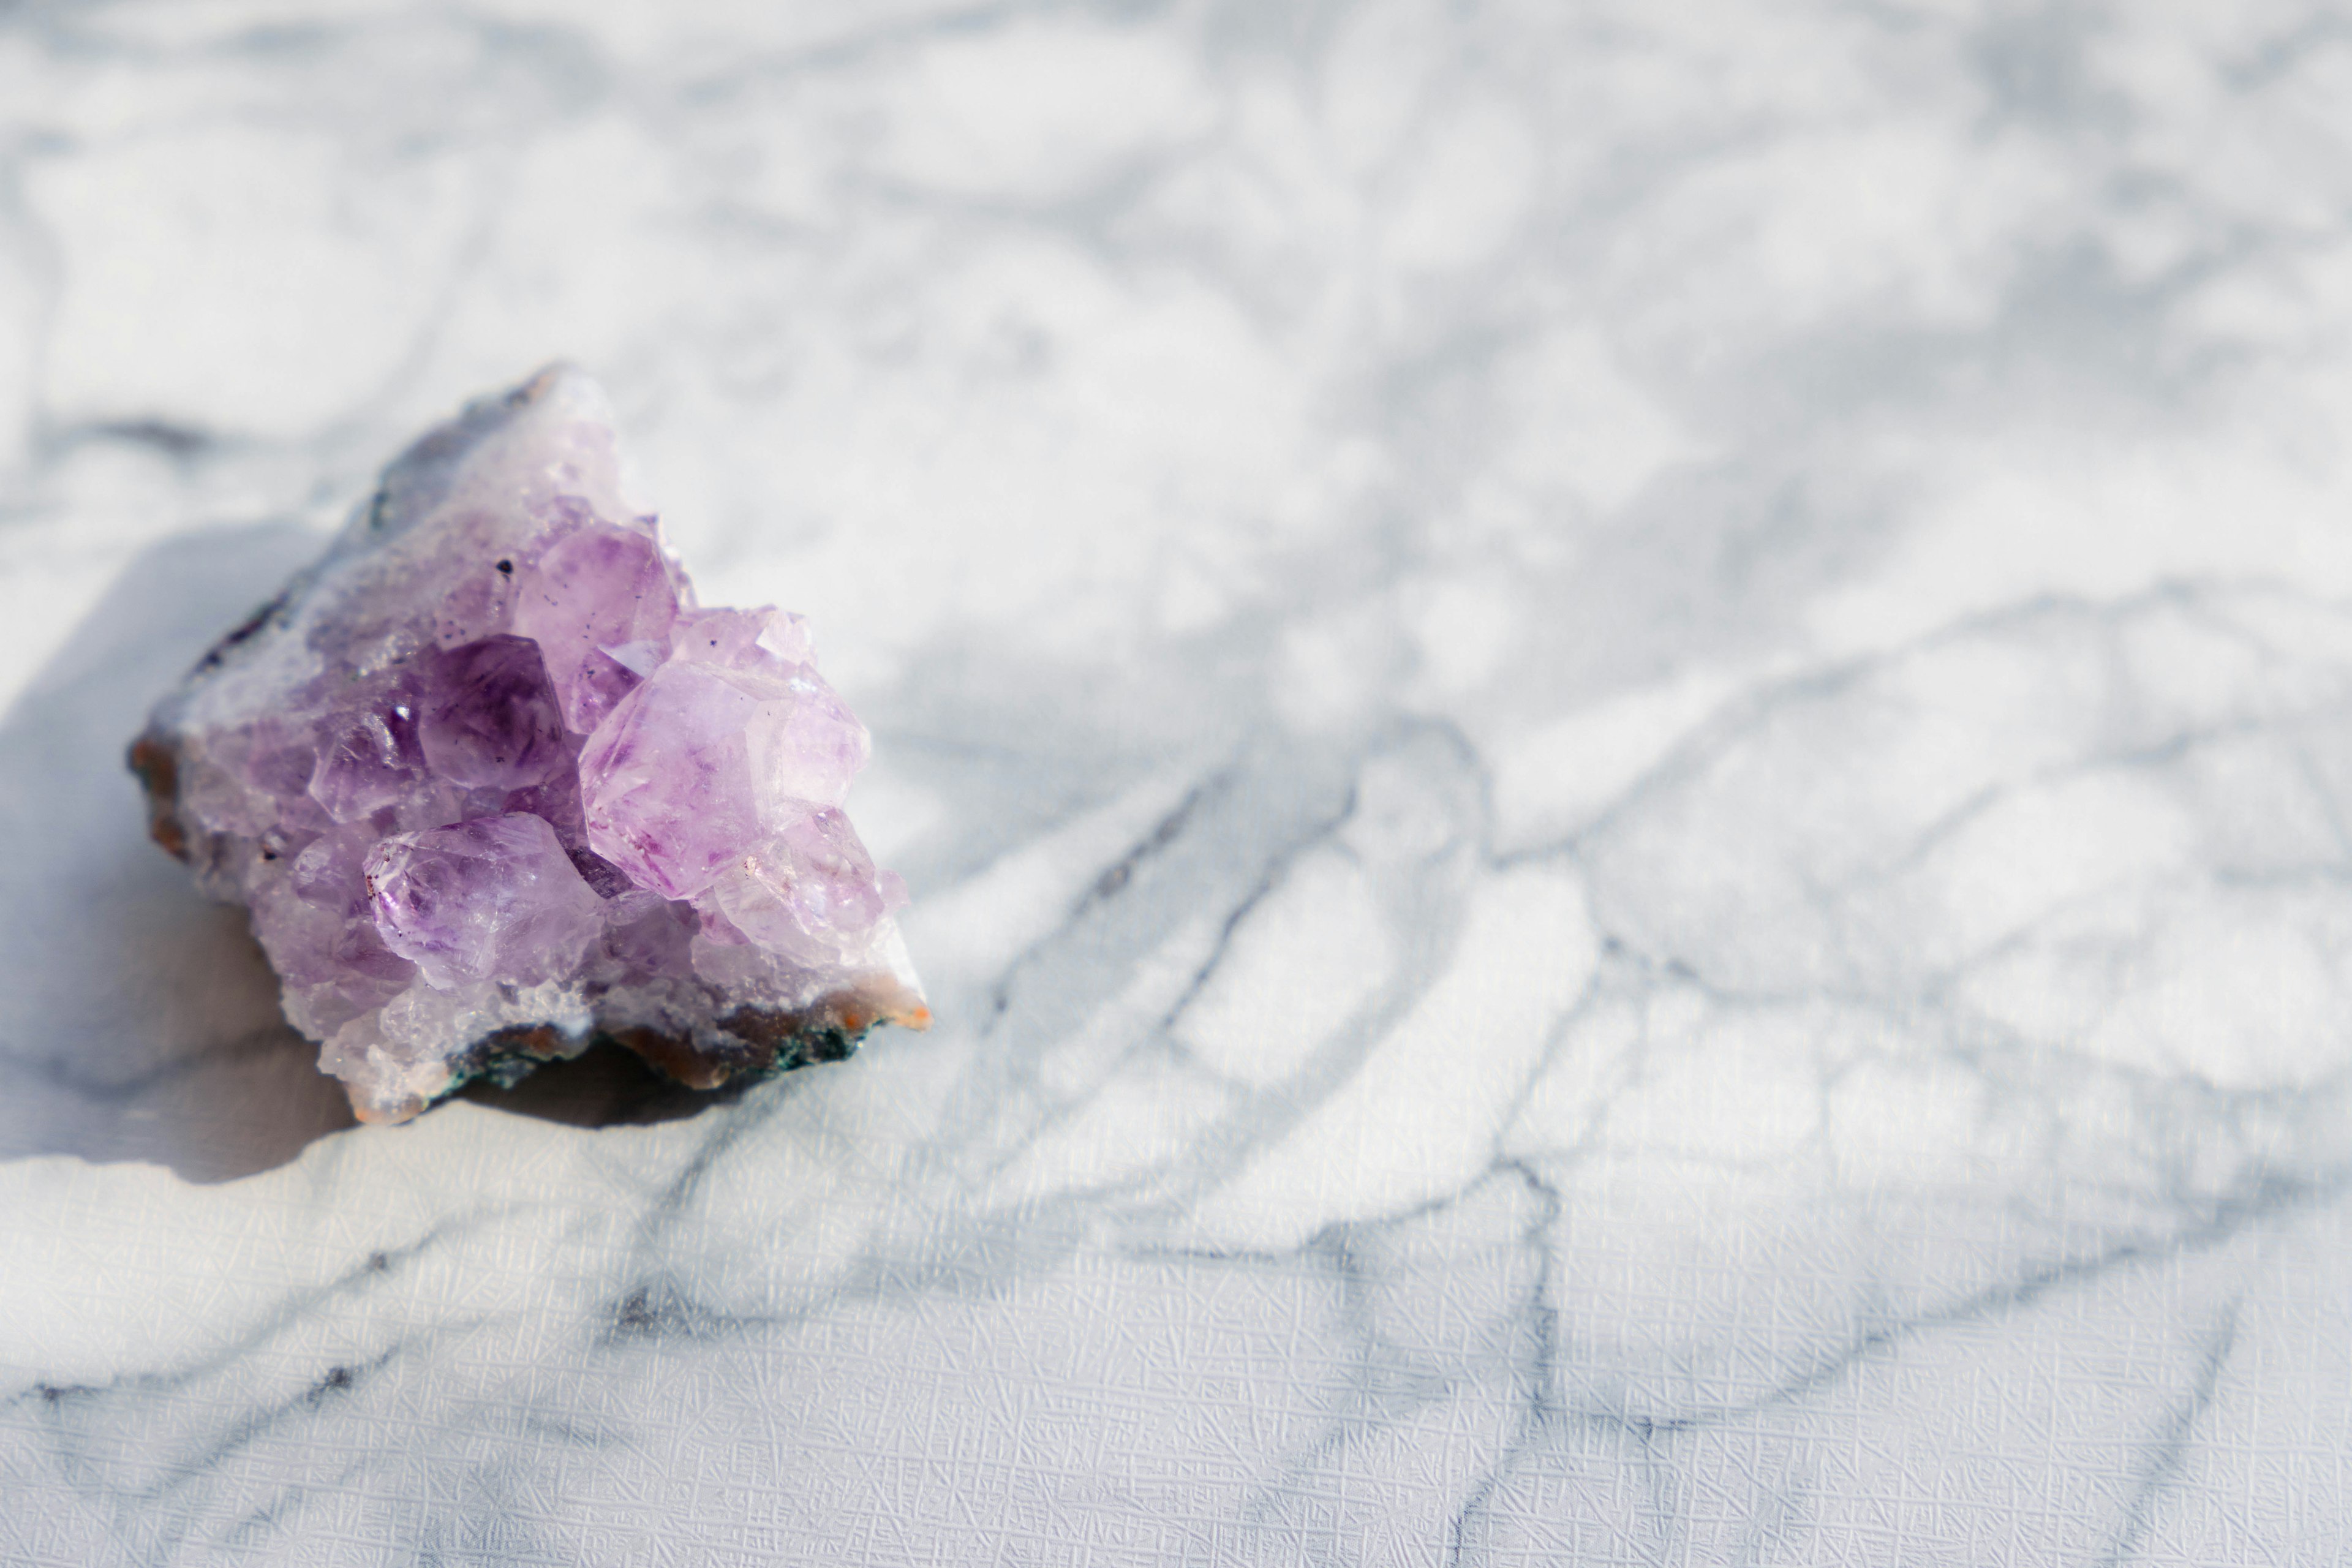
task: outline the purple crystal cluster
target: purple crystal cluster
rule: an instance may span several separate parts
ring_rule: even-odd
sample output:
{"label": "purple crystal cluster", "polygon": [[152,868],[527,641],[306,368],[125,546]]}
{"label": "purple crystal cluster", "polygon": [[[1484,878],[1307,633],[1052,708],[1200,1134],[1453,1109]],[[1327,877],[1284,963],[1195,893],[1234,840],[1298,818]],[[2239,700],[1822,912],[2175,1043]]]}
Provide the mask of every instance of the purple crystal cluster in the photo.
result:
{"label": "purple crystal cluster", "polygon": [[284,1006],[368,1121],[400,1121],[477,1073],[509,1077],[608,1036],[697,1086],[844,1056],[876,1022],[929,1022],[894,920],[904,884],[875,865],[841,807],[870,750],[866,731],[816,671],[805,623],[783,611],[701,608],[652,517],[630,498],[604,397],[583,374],[559,366],[429,433],[394,464],[322,559],[213,650],[156,711],[132,752],[161,843],[191,862],[206,890],[249,906],[255,932],[284,984]]}

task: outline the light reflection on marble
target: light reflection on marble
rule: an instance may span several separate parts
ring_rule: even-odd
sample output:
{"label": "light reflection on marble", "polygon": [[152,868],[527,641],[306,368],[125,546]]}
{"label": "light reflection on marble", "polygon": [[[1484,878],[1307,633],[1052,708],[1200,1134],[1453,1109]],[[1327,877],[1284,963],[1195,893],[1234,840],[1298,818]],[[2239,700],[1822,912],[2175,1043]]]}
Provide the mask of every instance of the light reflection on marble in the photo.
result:
{"label": "light reflection on marble", "polygon": [[[2345,40],[2322,6],[1623,5],[1045,7],[26,3],[0,18],[0,1558],[32,1563],[2336,1563],[2352,1552],[2352,494]],[[560,353],[604,378],[708,596],[802,607],[877,748],[852,809],[917,894],[908,932],[940,1026],[712,1105],[601,1059],[383,1131],[351,1130],[240,931],[144,843],[120,749],[155,691],[289,567],[415,428]]]}

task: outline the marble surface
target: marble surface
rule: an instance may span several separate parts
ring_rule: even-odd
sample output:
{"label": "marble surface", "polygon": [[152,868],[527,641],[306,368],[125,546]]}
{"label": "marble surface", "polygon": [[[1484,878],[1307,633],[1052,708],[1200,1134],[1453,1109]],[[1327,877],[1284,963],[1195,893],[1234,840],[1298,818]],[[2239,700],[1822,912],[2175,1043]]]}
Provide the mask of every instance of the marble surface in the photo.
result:
{"label": "marble surface", "polygon": [[[2312,3],[993,5],[17,0],[0,22],[0,1558],[13,1563],[2330,1564],[2352,1554],[2352,16]],[[715,1104],[600,1057],[386,1131],[350,1128],[241,931],[145,843],[119,748],[177,668],[291,567],[415,428],[560,353],[604,377],[709,597],[801,607],[877,746],[852,809],[916,892],[908,931],[940,1025]]]}

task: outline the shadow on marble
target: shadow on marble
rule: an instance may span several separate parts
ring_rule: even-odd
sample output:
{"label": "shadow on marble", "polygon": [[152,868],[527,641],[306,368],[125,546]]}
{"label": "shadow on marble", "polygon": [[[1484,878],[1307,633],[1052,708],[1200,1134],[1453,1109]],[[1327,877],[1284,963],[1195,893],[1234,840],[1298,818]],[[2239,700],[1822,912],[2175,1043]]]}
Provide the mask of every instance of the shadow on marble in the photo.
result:
{"label": "shadow on marble", "polygon": [[741,1081],[711,1092],[691,1089],[659,1076],[626,1048],[602,1040],[577,1059],[546,1065],[512,1089],[503,1089],[482,1079],[468,1084],[453,1098],[488,1109],[582,1128],[646,1124],[688,1119],[711,1108],[739,1100],[753,1084]]}
{"label": "shadow on marble", "polygon": [[320,1134],[352,1124],[340,1091],[316,1073],[314,1051],[278,1016],[276,982],[247,931],[242,911],[209,904],[146,836],[143,805],[122,759],[148,706],[210,643],[319,547],[314,533],[279,523],[172,539],[133,559],[0,722],[0,837],[11,847],[0,914],[0,1159],[58,1152],[96,1161],[150,1160],[195,1180],[221,1180],[283,1163]]}
{"label": "shadow on marble", "polygon": [[[316,533],[276,523],[170,539],[134,558],[0,722],[0,841],[11,846],[0,883],[0,1160],[59,1153],[95,1162],[151,1161],[201,1183],[232,1179],[288,1163],[319,1137],[355,1125],[339,1087],[316,1068],[316,1048],[282,1021],[277,982],[249,934],[242,910],[209,903],[146,836],[143,804],[122,759],[150,705],[225,627],[235,624],[320,548]],[[598,1050],[507,1092],[483,1088],[467,1097],[499,1110],[583,1126],[672,1119],[714,1102],[660,1081],[623,1052]]]}

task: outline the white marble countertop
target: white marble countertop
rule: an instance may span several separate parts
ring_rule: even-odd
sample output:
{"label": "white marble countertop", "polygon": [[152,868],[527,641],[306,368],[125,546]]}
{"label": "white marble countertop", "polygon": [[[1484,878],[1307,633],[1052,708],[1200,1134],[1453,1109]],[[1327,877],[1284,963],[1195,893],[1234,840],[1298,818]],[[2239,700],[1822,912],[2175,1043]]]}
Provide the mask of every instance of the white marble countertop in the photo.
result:
{"label": "white marble countertop", "polygon": [[[2352,1551],[2352,17],[2327,5],[1410,4],[1125,6],[16,0],[0,21],[0,1559],[13,1564],[2336,1564]],[[155,693],[295,563],[410,433],[561,353],[603,377],[708,597],[802,608],[877,746],[851,808],[916,893],[908,932],[940,1024],[714,1104],[601,1057],[389,1131],[351,1128],[242,931],[146,843],[121,749]]]}

